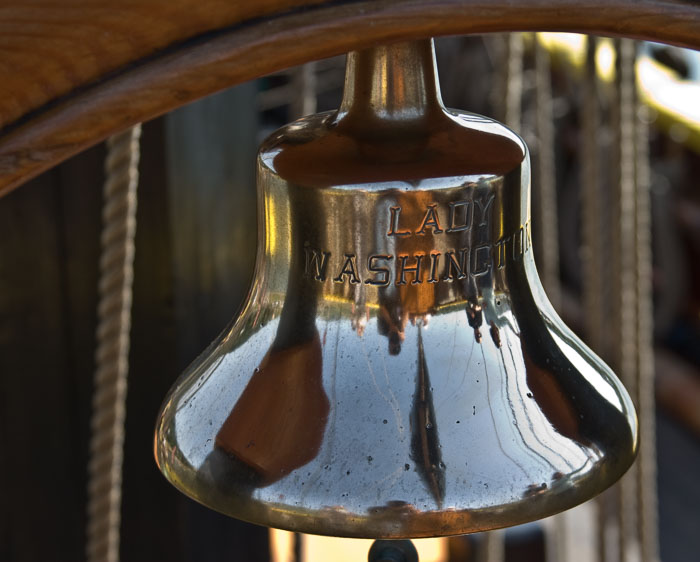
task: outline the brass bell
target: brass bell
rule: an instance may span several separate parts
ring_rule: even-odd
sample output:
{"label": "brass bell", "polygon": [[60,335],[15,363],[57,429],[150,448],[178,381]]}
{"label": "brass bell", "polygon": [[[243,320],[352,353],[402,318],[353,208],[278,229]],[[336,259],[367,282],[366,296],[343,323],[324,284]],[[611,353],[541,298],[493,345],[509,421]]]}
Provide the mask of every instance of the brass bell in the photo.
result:
{"label": "brass bell", "polygon": [[184,493],[213,509],[254,523],[308,533],[371,538],[425,537],[466,533],[523,523],[568,509],[596,495],[617,480],[635,460],[638,422],[629,396],[613,372],[564,325],[547,300],[536,273],[530,239],[530,173],[527,147],[515,133],[489,118],[444,108],[440,99],[432,42],[425,40],[372,48],[348,55],[344,98],[339,110],[306,117],[282,128],[263,143],[258,158],[260,236],[254,283],[238,317],[176,383],[163,406],[155,434],[156,461],[167,478]]}

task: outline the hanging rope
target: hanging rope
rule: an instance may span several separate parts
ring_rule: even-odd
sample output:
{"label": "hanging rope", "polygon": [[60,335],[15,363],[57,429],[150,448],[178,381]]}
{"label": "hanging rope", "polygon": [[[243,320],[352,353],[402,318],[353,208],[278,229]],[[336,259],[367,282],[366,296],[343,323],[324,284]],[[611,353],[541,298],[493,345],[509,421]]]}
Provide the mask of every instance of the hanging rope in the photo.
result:
{"label": "hanging rope", "polygon": [[[602,123],[599,96],[600,83],[597,75],[596,56],[599,40],[594,36],[588,36],[586,43],[586,56],[582,83],[583,93],[580,121],[581,125],[580,189],[582,233],[582,296],[584,311],[584,326],[587,342],[597,354],[607,355],[607,342],[604,336],[607,319],[605,295],[604,270],[604,263],[610,259],[610,246],[604,243],[605,237],[603,208],[605,199],[601,171],[600,153],[601,127]],[[598,561],[607,561],[606,546],[606,530],[614,511],[609,494],[600,495],[597,501],[598,512],[597,525]]]}
{"label": "hanging rope", "polygon": [[[616,227],[613,238],[615,255],[615,299],[613,304],[616,342],[615,365],[618,373],[635,403],[638,395],[637,372],[637,282],[636,197],[635,132],[636,110],[635,77],[635,45],[633,40],[616,40],[616,88],[617,92],[616,109],[616,149],[618,166],[614,167],[617,174],[615,206],[616,212],[613,223]],[[638,560],[637,517],[638,513],[636,483],[637,466],[635,463],[619,483],[618,538],[619,561]]]}
{"label": "hanging rope", "polygon": [[[611,244],[605,244],[604,206],[605,196],[601,191],[599,140],[602,133],[595,60],[596,40],[589,36],[584,81],[581,193],[583,232],[583,292],[588,343],[598,352],[608,356],[634,400],[640,420],[640,453],[637,461],[616,487],[616,493],[604,493],[599,500],[598,534],[599,560],[656,562],[658,558],[658,540],[656,515],[654,373],[651,277],[651,226],[649,190],[648,130],[639,118],[641,108],[636,89],[635,74],[636,44],[630,40],[615,41],[616,61],[615,80],[611,92],[610,119],[613,144],[609,152],[613,206]],[[605,328],[608,307],[602,273],[607,261],[613,264],[612,276],[614,289],[610,302],[612,325],[610,331]]]}
{"label": "hanging rope", "polygon": [[581,160],[580,191],[582,215],[582,242],[583,302],[586,313],[584,317],[587,343],[597,352],[601,354],[605,311],[602,297],[604,293],[603,282],[603,204],[600,169],[599,140],[601,119],[598,97],[599,83],[596,70],[597,37],[588,36],[583,83],[583,96],[582,113],[580,118],[582,139],[581,148]]}
{"label": "hanging rope", "polygon": [[136,220],[136,191],[138,175],[139,141],[141,130],[140,125],[107,140],[106,179],[104,187],[103,222],[101,245],[96,363],[92,408],[90,454],[88,473],[87,545],[86,551],[88,562],[116,562],[119,558],[119,541],[124,427],[132,295],[134,243]]}
{"label": "hanging rope", "polygon": [[[533,214],[533,227],[537,229],[537,236],[539,252],[537,268],[548,297],[556,310],[560,305],[559,249],[555,159],[555,136],[552,105],[551,76],[550,57],[538,34],[534,34],[535,110],[535,135],[537,140],[533,173],[533,203],[537,205]],[[553,561],[567,559],[569,537],[566,522],[566,514],[562,513],[552,518],[545,528],[547,539],[547,558]]]}
{"label": "hanging rope", "polygon": [[634,122],[636,127],[635,143],[636,175],[636,200],[635,215],[636,225],[637,293],[637,409],[640,426],[640,446],[637,464],[637,491],[639,507],[637,534],[641,543],[641,562],[657,562],[659,558],[658,547],[656,471],[655,395],[654,390],[653,308],[652,279],[652,234],[651,230],[649,142],[648,125],[641,117],[646,108],[635,91],[636,97]]}

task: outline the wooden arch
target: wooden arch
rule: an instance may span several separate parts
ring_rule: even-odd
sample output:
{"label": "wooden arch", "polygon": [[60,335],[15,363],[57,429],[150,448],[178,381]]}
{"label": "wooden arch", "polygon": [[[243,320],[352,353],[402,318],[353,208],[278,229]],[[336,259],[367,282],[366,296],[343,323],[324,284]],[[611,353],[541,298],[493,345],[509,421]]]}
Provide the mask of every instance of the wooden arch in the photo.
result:
{"label": "wooden arch", "polygon": [[338,54],[370,44],[419,37],[488,32],[542,30],[579,32],[656,40],[700,50],[700,3],[684,0],[438,0],[115,0],[6,0],[0,10],[0,195],[74,154],[135,123],[145,121],[214,92],[289,66]]}

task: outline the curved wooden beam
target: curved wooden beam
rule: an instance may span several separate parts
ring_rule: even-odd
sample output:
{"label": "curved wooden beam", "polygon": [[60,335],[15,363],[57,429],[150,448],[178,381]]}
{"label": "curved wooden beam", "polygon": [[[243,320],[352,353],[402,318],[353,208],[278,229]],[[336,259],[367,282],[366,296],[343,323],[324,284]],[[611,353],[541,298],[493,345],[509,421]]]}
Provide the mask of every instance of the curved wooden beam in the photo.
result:
{"label": "curved wooden beam", "polygon": [[700,4],[679,0],[593,0],[584,4],[579,0],[261,0],[254,2],[223,0],[162,0],[111,2],[92,0],[50,0],[28,3],[18,0],[7,0],[0,9],[0,43],[3,47],[0,78],[0,195],[70,156],[137,122],[145,121],[214,92],[286,67],[338,54],[374,43],[430,36],[503,31],[568,31],[649,39],[700,49]]}

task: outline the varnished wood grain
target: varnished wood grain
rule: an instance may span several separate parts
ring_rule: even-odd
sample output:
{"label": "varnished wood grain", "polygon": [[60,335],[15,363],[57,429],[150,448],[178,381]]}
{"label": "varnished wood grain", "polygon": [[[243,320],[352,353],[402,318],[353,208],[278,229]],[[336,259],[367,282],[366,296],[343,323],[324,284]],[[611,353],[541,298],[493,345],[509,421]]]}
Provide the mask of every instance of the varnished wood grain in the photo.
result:
{"label": "varnished wood grain", "polygon": [[362,1],[270,0],[252,2],[217,0],[151,0],[147,2],[99,2],[95,0],[47,0],[27,3],[20,0],[7,0],[0,9],[0,128],[0,195],[55,164],[118,131],[216,91],[288,66],[341,53],[372,43],[427,36],[514,30],[545,30],[576,31],[652,39],[700,49],[700,4],[679,0],[393,0]]}
{"label": "varnished wood grain", "polygon": [[285,11],[296,6],[317,3],[322,0],[262,0],[233,2],[229,0],[121,0],[114,2],[99,0],[34,0],[28,1],[4,1],[0,7],[0,38],[2,95],[0,99],[0,122],[8,123],[23,115],[28,108],[38,107],[77,88],[88,84],[121,67],[148,56],[171,45],[208,32],[272,13]]}

